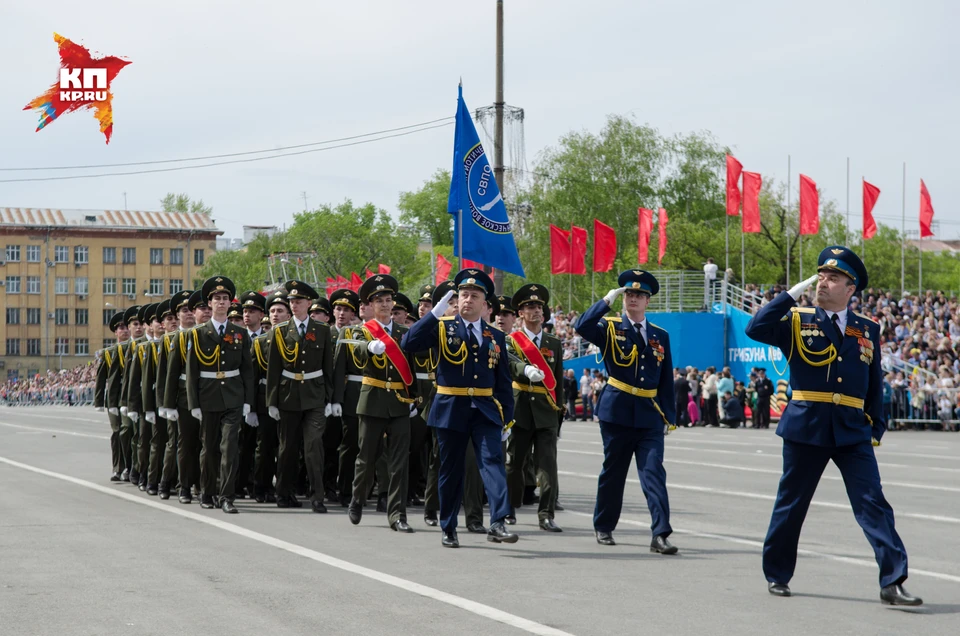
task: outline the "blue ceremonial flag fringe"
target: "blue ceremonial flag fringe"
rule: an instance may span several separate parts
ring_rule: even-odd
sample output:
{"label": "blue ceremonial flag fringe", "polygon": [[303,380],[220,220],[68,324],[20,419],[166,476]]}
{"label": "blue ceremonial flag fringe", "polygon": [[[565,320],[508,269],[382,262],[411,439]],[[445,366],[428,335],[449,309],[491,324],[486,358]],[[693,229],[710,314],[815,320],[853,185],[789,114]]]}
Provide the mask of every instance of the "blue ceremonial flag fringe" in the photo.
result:
{"label": "blue ceremonial flag fringe", "polygon": [[[448,202],[448,212],[455,216],[454,252],[456,256],[525,277],[504,202],[467,107],[462,98],[462,85],[459,89],[451,186]],[[457,214],[462,214],[462,222],[457,222]],[[461,244],[460,237],[461,226],[463,235]]]}

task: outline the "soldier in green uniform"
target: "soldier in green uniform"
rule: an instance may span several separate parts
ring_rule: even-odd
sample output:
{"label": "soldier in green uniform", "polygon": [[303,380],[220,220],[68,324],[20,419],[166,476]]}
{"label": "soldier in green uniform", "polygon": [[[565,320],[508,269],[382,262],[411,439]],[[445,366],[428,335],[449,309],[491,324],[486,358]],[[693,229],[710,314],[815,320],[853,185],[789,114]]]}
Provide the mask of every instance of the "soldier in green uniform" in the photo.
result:
{"label": "soldier in green uniform", "polygon": [[522,323],[521,328],[507,336],[508,351],[520,360],[510,364],[515,398],[515,422],[507,442],[506,469],[508,490],[511,506],[515,509],[521,506],[525,487],[524,466],[532,444],[536,447],[535,462],[540,492],[538,515],[540,528],[549,532],[560,532],[561,528],[554,521],[554,503],[558,485],[557,462],[557,443],[563,403],[562,384],[562,345],[559,339],[543,330],[543,309],[549,301],[549,292],[543,285],[527,284],[520,288],[512,298],[513,307],[520,315]]}
{"label": "soldier in green uniform", "polygon": [[410,416],[416,412],[412,357],[400,350],[399,341],[408,328],[392,321],[392,312],[398,287],[396,279],[387,274],[377,274],[367,279],[360,287],[359,297],[372,306],[375,317],[364,324],[361,329],[363,344],[353,345],[358,364],[363,368],[363,379],[357,410],[360,419],[359,434],[359,453],[357,457],[352,499],[347,514],[354,525],[360,522],[364,503],[374,475],[378,448],[386,435],[384,450],[387,463],[387,502],[388,522],[394,531],[409,533],[413,532],[406,519],[406,506],[410,441]]}
{"label": "soldier in green uniform", "polygon": [[309,318],[308,309],[318,295],[308,284],[295,280],[286,282],[285,287],[293,316],[291,320],[274,327],[268,363],[267,382],[268,415],[279,422],[278,431],[279,447],[276,491],[278,507],[301,507],[294,494],[298,465],[298,440],[302,439],[308,477],[312,487],[311,505],[314,512],[325,514],[323,477],[324,458],[323,435],[327,417],[332,411],[330,400],[333,394],[333,340],[330,327]]}
{"label": "soldier in green uniform", "polygon": [[162,456],[158,488],[159,498],[165,500],[169,499],[171,486],[176,484],[178,480],[177,454],[179,443],[178,427],[176,419],[171,419],[165,406],[165,394],[167,382],[168,361],[172,355],[176,355],[176,350],[172,345],[177,341],[180,328],[180,305],[187,305],[191,291],[182,291],[167,300],[167,307],[157,311],[161,315],[164,334],[160,341],[155,376],[155,403],[158,415],[165,426],[164,445],[162,449]]}
{"label": "soldier in green uniform", "polygon": [[245,327],[245,324],[243,320],[243,311],[239,302],[231,302],[227,317],[229,322],[240,327]]}
{"label": "soldier in green uniform", "polygon": [[172,330],[176,329],[175,319],[170,309],[170,299],[166,299],[157,304],[149,317],[151,333],[149,344],[144,346],[144,359],[142,363],[141,401],[144,412],[144,420],[150,427],[141,427],[141,439],[144,439],[144,432],[149,432],[149,437],[141,444],[147,447],[146,452],[141,451],[141,456],[146,456],[146,491],[148,495],[155,496],[159,493],[159,481],[161,476],[164,453],[167,441],[167,422],[161,413],[158,418],[157,385],[158,370],[166,331],[164,319],[171,318]]}
{"label": "soldier in green uniform", "polygon": [[130,331],[131,341],[124,355],[123,371],[121,383],[120,403],[121,423],[121,443],[126,463],[129,468],[127,481],[135,484],[139,484],[140,474],[138,460],[139,414],[135,411],[131,412],[128,407],[134,355],[139,344],[145,340],[144,333],[144,326],[139,318],[139,313],[142,307],[136,304],[125,311],[124,319]]}
{"label": "soldier in green uniform", "polygon": [[341,289],[333,292],[330,299],[333,307],[337,337],[337,344],[334,365],[334,389],[332,418],[341,424],[341,443],[339,449],[338,476],[336,485],[340,506],[347,507],[352,496],[356,460],[359,452],[359,423],[356,409],[359,398],[363,374],[362,367],[358,365],[351,341],[360,338],[362,329],[352,326],[361,303],[358,294],[350,289]]}
{"label": "soldier in green uniform", "polygon": [[328,324],[331,322],[332,310],[331,302],[326,298],[321,296],[314,300],[310,305],[309,314],[312,319],[318,322]]}
{"label": "soldier in green uniform", "polygon": [[277,503],[273,482],[277,469],[277,453],[278,443],[277,422],[269,416],[267,397],[267,372],[273,332],[271,328],[286,322],[292,317],[284,288],[270,293],[265,300],[265,307],[268,314],[268,327],[252,342],[252,355],[255,381],[257,388],[256,404],[254,410],[258,419],[256,449],[254,463],[254,499],[259,503]]}
{"label": "soldier in green uniform", "polygon": [[106,408],[111,429],[110,441],[113,472],[109,481],[117,482],[126,480],[129,465],[125,461],[121,443],[121,416],[119,411],[120,393],[126,343],[129,339],[130,332],[125,323],[124,311],[114,313],[109,322],[109,329],[116,335],[117,343],[101,351],[101,364],[98,369],[95,396],[95,406],[100,409]]}
{"label": "soldier in green uniform", "polygon": [[206,280],[201,289],[202,296],[211,305],[212,315],[209,321],[194,328],[188,341],[187,374],[186,378],[188,406],[193,416],[201,422],[202,449],[201,454],[201,507],[210,509],[219,506],[225,513],[234,514],[238,512],[233,503],[238,456],[238,439],[241,422],[250,411],[255,398],[250,351],[246,330],[226,320],[230,303],[235,294],[235,286],[227,277],[215,276]]}
{"label": "soldier in green uniform", "polygon": [[[255,498],[255,459],[260,421],[256,403],[253,403],[241,426],[239,438],[239,460],[235,490],[235,496],[242,499],[248,497]],[[246,330],[251,351],[255,387],[259,397],[261,386],[265,389],[265,385],[259,383],[258,364],[254,354],[254,340],[263,334],[263,330],[260,326],[260,319],[264,316],[266,299],[261,293],[251,290],[243,293],[239,298],[239,303],[243,326]]]}
{"label": "soldier in green uniform", "polygon": [[144,403],[142,390],[146,373],[146,366],[152,362],[153,334],[157,302],[141,306],[137,319],[142,323],[144,332],[142,341],[138,343],[131,356],[132,364],[127,393],[128,414],[133,420],[136,413],[135,425],[137,430],[136,445],[131,448],[139,474],[138,487],[140,491],[147,491],[147,485],[151,442],[155,417],[146,418],[147,410]]}

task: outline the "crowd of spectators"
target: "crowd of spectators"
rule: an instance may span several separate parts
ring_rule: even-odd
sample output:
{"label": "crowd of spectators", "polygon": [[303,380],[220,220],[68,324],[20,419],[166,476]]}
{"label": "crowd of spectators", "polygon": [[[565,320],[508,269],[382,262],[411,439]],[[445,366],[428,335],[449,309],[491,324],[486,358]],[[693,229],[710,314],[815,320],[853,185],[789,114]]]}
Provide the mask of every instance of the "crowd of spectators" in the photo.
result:
{"label": "crowd of spectators", "polygon": [[0,386],[0,403],[9,406],[62,405],[74,406],[92,404],[96,378],[96,368],[93,362],[69,369],[51,370],[25,378],[11,378]]}

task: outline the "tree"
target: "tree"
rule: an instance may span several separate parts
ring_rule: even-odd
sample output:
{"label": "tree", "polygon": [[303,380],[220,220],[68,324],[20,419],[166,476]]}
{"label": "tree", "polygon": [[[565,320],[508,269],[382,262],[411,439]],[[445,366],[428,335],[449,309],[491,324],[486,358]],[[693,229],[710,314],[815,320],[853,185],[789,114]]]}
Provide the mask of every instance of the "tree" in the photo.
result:
{"label": "tree", "polygon": [[164,212],[169,212],[201,214],[207,216],[212,215],[212,207],[204,205],[203,200],[191,201],[188,195],[168,193],[161,201],[161,210]]}
{"label": "tree", "polygon": [[240,250],[220,251],[213,254],[207,259],[202,269],[197,272],[197,278],[200,282],[214,275],[225,275],[233,281],[239,294],[249,290],[261,291],[269,284],[266,256],[277,251],[280,243],[276,236],[272,238],[260,234],[250,243]]}
{"label": "tree", "polygon": [[400,223],[414,227],[422,235],[429,236],[434,245],[451,245],[453,241],[453,218],[447,211],[447,207],[451,178],[450,171],[438,170],[418,190],[410,192],[401,192],[399,197]]}

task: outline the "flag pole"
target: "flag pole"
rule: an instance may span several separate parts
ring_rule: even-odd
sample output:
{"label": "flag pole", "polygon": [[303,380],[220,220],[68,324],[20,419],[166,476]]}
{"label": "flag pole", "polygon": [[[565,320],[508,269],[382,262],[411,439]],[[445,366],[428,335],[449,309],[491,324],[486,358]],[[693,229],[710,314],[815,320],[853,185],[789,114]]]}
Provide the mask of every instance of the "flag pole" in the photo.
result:
{"label": "flag pole", "polygon": [[[785,214],[785,219],[789,219],[790,214],[791,194],[791,158],[788,153],[787,180],[787,204]],[[789,229],[785,224],[786,248],[786,286],[790,287],[790,242]]]}
{"label": "flag pole", "polygon": [[569,312],[572,307],[572,278],[573,274],[571,272],[569,275],[568,304],[567,311]]}
{"label": "flag pole", "polygon": [[591,276],[591,306],[595,301],[595,276],[596,270],[595,272],[595,268]]}
{"label": "flag pole", "polygon": [[463,253],[463,212],[461,208],[458,212],[458,239],[459,261],[459,268],[460,270],[464,269],[463,262],[464,258]]}
{"label": "flag pole", "polygon": [[[851,230],[850,223],[850,158],[847,156],[846,175],[846,213],[847,217],[846,222],[846,231],[848,234]],[[846,243],[846,236],[845,241]]]}
{"label": "flag pole", "polygon": [[729,215],[726,215],[725,232],[725,270],[730,268],[729,267]]}
{"label": "flag pole", "polygon": [[902,225],[901,248],[901,298],[905,292],[905,245],[906,231],[905,226],[906,178],[906,163],[903,161],[902,194]]}
{"label": "flag pole", "polygon": [[746,281],[745,258],[745,232],[743,232],[743,228],[741,226],[741,285],[745,290],[746,286]]}

